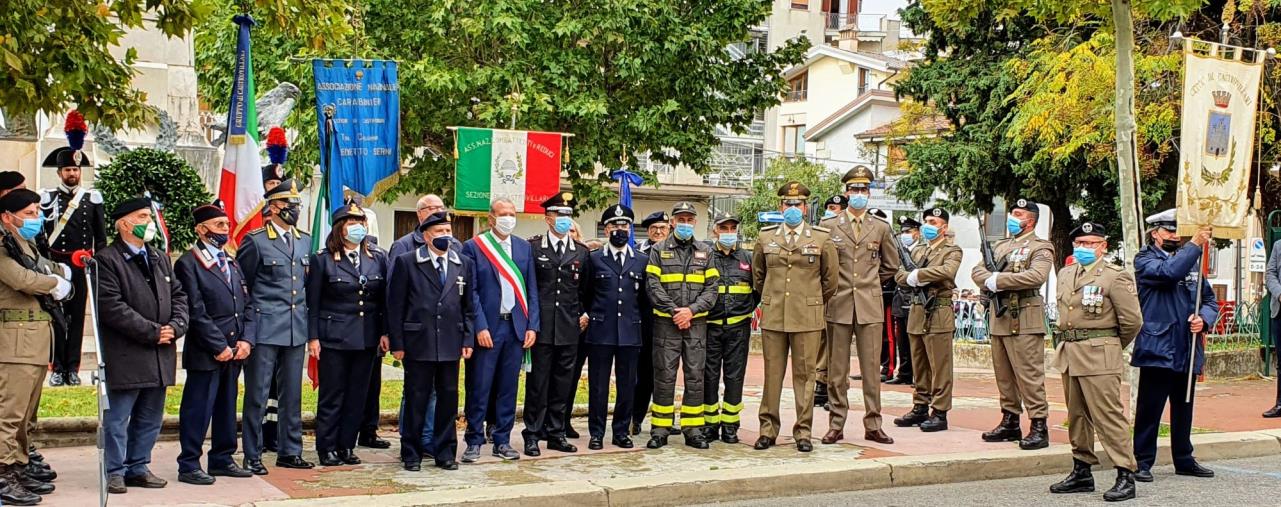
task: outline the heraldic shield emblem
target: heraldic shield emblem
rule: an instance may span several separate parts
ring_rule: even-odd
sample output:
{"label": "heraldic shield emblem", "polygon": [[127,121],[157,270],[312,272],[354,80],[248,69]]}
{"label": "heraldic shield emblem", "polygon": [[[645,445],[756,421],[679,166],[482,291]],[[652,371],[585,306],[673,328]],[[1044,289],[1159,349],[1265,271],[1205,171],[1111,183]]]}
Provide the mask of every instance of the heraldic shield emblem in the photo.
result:
{"label": "heraldic shield emblem", "polygon": [[1216,107],[1209,111],[1206,131],[1205,150],[1207,155],[1215,157],[1223,157],[1228,155],[1231,138],[1231,114],[1225,111],[1232,96],[1228,91],[1219,90],[1212,93],[1213,100]]}

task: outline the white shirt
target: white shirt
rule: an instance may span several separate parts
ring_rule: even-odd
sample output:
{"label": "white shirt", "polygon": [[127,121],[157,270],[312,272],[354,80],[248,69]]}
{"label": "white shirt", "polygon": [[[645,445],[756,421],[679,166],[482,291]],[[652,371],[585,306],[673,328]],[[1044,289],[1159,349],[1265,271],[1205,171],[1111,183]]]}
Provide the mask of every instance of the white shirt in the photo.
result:
{"label": "white shirt", "polygon": [[360,257],[358,249],[348,249],[344,248],[344,260],[348,262],[352,262],[352,253],[356,253],[355,260],[353,266],[359,269],[360,261]]}
{"label": "white shirt", "polygon": [[[500,276],[499,279],[502,292],[500,306],[500,314],[510,314],[516,304],[515,289],[504,277]],[[509,236],[501,239],[495,234],[494,236],[510,258],[512,254],[511,237]]]}
{"label": "white shirt", "polygon": [[567,242],[568,240],[568,236],[558,237],[550,230],[548,234],[549,243],[553,250],[556,250],[560,252],[565,252],[568,248]]}
{"label": "white shirt", "polygon": [[272,228],[276,231],[279,236],[284,237],[288,240],[290,235],[290,231],[283,229],[279,226],[273,221],[268,222]]}
{"label": "white shirt", "polygon": [[607,244],[606,248],[608,253],[609,259],[617,263],[620,253],[624,256],[625,260],[628,256],[628,249],[627,244],[620,248],[616,248],[611,244]]}

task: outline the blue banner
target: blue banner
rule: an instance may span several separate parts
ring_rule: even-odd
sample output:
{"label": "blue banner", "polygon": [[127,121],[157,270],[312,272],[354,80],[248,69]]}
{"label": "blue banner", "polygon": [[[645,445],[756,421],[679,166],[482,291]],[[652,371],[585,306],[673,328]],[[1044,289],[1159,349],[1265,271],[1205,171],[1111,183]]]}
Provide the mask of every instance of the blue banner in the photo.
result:
{"label": "blue banner", "polygon": [[[635,211],[633,204],[631,186],[639,186],[643,184],[643,178],[639,175],[626,170],[626,168],[622,168],[611,173],[611,178],[619,181],[619,204]],[[629,237],[629,245],[635,247],[635,234],[633,230]]]}
{"label": "blue banner", "polygon": [[390,61],[340,60],[317,60],[313,61],[322,169],[328,192],[327,206],[331,212],[342,206],[344,187],[372,199],[396,182],[401,162],[399,142],[400,126],[397,63]]}

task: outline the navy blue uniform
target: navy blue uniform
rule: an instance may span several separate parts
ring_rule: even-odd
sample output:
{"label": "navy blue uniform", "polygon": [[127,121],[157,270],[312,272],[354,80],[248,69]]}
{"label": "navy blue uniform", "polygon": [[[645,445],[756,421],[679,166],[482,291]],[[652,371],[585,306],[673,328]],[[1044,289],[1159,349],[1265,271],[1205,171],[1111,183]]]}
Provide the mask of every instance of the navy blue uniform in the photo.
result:
{"label": "navy blue uniform", "polygon": [[[1194,360],[1194,375],[1199,374],[1204,363],[1204,346],[1198,339],[1194,354],[1190,347],[1190,325],[1187,318],[1198,311],[1208,331],[1218,317],[1218,306],[1208,281],[1201,280],[1196,268],[1203,249],[1189,242],[1173,254],[1168,254],[1154,245],[1147,246],[1135,256],[1135,271],[1140,302],[1143,314],[1143,325],[1134,345],[1131,364],[1140,368],[1140,375],[1134,425],[1135,456],[1140,470],[1149,470],[1155,463],[1159,425],[1168,399],[1171,409],[1170,425],[1172,454],[1176,468],[1188,468],[1195,464],[1190,437],[1194,403],[1185,400],[1189,360]],[[1196,298],[1198,280],[1201,285],[1202,299],[1198,305]]]}
{"label": "navy blue uniform", "polygon": [[381,337],[385,335],[385,287],[388,268],[386,253],[373,246],[364,252],[335,253],[325,250],[312,255],[307,277],[308,338],[320,340],[321,352],[318,362],[319,388],[316,418],[316,450],[322,456],[327,452],[347,450],[354,448],[364,413],[373,368],[380,367],[376,351]]}
{"label": "navy blue uniform", "polygon": [[237,382],[243,361],[216,361],[216,357],[229,348],[234,349],[242,341],[254,346],[256,333],[254,317],[245,311],[249,295],[241,270],[235,260],[219,250],[221,259],[200,241],[175,263],[175,274],[187,293],[190,323],[182,354],[182,364],[187,373],[179,415],[179,424],[181,451],[177,459],[180,474],[199,470],[203,443],[212,422],[211,447],[208,457],[208,470],[226,469],[233,464],[232,457],[237,448]]}
{"label": "navy blue uniform", "polygon": [[650,312],[645,287],[645,269],[648,264],[648,256],[626,247],[622,252],[624,260],[621,266],[616,257],[620,254],[608,246],[590,253],[591,290],[588,311],[590,320],[585,342],[589,367],[589,432],[592,437],[603,438],[606,424],[611,366],[617,386],[612,434],[615,438],[626,436],[634,413],[633,407],[639,357],[642,349],[642,317]]}
{"label": "navy blue uniform", "polygon": [[[406,463],[420,463],[425,452],[435,457],[437,464],[454,461],[457,450],[455,425],[458,403],[459,362],[463,348],[475,347],[473,324],[479,305],[475,288],[475,269],[471,259],[452,251],[446,253],[443,274],[426,246],[416,251],[401,255],[394,260],[392,270],[396,275],[389,281],[387,295],[387,319],[391,351],[404,351],[405,380],[404,391],[404,429],[401,436],[401,459]],[[421,440],[428,399],[433,393],[437,400],[434,416],[433,449],[423,449]]]}

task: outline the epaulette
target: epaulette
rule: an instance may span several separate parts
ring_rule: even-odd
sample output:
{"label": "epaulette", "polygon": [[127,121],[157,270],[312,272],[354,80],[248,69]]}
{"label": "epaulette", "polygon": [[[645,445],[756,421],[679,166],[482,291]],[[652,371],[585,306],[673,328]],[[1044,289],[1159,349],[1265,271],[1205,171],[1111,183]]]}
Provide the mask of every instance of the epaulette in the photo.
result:
{"label": "epaulette", "polygon": [[94,204],[103,204],[103,199],[102,194],[96,189],[90,189],[88,192],[89,201]]}
{"label": "epaulette", "polygon": [[778,229],[779,225],[770,225],[772,226],[765,227],[759,230],[762,232],[771,231]]}
{"label": "epaulette", "polygon": [[1104,262],[1104,266],[1111,269],[1115,271],[1125,271],[1125,270],[1122,266],[1115,264],[1111,262]]}
{"label": "epaulette", "polygon": [[820,226],[812,226],[812,229],[816,230],[821,232],[830,233],[830,229],[826,227]]}
{"label": "epaulette", "polygon": [[532,244],[534,243],[541,242],[542,240],[542,235],[534,235],[527,238],[527,241]]}
{"label": "epaulette", "polygon": [[883,218],[878,215],[870,215],[874,218],[884,223],[889,224],[890,223],[888,218]]}
{"label": "epaulette", "polygon": [[263,227],[259,227],[248,232],[247,235],[254,235],[261,234],[265,231],[266,227],[265,226]]}

